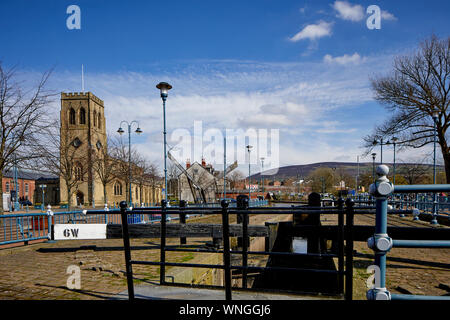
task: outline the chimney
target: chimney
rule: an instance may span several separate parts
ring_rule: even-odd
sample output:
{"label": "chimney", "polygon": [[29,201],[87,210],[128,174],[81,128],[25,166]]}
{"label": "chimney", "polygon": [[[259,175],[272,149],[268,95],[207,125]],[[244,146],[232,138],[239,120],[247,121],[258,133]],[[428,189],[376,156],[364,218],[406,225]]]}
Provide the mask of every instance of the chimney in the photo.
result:
{"label": "chimney", "polygon": [[187,159],[186,162],[186,169],[189,169],[190,165],[191,167],[190,159]]}
{"label": "chimney", "polygon": [[206,167],[206,162],[204,158],[202,158],[202,167],[206,168],[204,167]]}

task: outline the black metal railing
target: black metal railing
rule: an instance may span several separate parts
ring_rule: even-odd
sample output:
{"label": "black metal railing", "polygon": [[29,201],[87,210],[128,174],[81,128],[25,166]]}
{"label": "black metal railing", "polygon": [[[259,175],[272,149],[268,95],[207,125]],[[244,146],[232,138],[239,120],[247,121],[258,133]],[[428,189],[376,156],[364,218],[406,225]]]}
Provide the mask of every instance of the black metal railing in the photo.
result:
{"label": "black metal railing", "polygon": [[[272,208],[274,207],[248,208],[248,201],[238,204],[237,208],[229,208],[226,201],[221,201],[221,208],[183,208],[167,208],[164,200],[159,211],[161,215],[160,232],[160,261],[140,261],[131,259],[131,252],[129,230],[127,215],[138,213],[145,213],[146,208],[127,208],[125,201],[120,204],[122,219],[122,233],[124,245],[129,300],[134,300],[133,272],[132,265],[146,265],[159,266],[160,285],[174,285],[187,286],[185,283],[166,282],[166,267],[180,267],[222,269],[224,273],[224,286],[210,285],[195,285],[189,284],[189,287],[204,287],[225,289],[225,300],[232,300],[232,289],[248,290],[248,272],[255,271],[259,272],[274,271],[290,271],[310,273],[323,273],[336,275],[338,279],[338,294],[348,300],[352,300],[353,248],[353,216],[354,212],[352,200],[348,200],[344,210],[344,199],[339,199],[336,207],[305,206]],[[271,251],[269,247],[262,251],[250,251],[249,216],[259,214],[276,214],[303,215],[338,214],[337,239],[337,253],[316,252],[306,253],[282,252]],[[221,215],[222,221],[221,228],[222,250],[218,249],[212,252],[223,254],[223,264],[176,263],[166,261],[166,252],[170,251],[187,252],[204,252],[211,253],[211,250],[182,247],[177,248],[167,247],[166,242],[167,223],[166,218],[167,214],[175,214],[186,215],[200,212],[204,215],[212,214]],[[303,268],[299,266],[270,266],[260,267],[248,265],[248,255],[265,255],[270,257],[281,256],[309,256],[337,258],[338,262],[337,270],[312,268]],[[233,214],[238,215],[238,220],[242,225],[238,235],[241,240],[240,250],[231,250],[230,243],[230,228],[229,217]],[[232,270],[238,270],[242,272],[242,288],[232,288]],[[231,261],[231,254],[240,254],[242,258],[242,265],[233,265]],[[323,226],[319,225],[302,225],[302,230],[320,230]],[[186,243],[184,233],[180,238],[181,245]],[[346,215],[346,225],[344,225],[344,215]]]}

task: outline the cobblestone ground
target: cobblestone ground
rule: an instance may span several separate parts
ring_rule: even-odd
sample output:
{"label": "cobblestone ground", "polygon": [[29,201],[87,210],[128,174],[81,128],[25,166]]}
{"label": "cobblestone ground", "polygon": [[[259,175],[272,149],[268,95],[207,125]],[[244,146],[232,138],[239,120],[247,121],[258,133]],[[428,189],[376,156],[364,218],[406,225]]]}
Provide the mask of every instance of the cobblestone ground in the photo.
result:
{"label": "cobblestone ground", "polygon": [[[435,249],[393,248],[387,255],[386,285],[388,290],[392,293],[431,295],[439,296],[450,294],[450,249]],[[367,290],[366,281],[370,275],[366,272],[367,266],[374,264],[374,258],[373,251],[367,247],[367,242],[355,242],[354,245],[355,254],[354,259],[354,297],[357,299],[366,299],[365,295]],[[388,215],[388,226],[415,227],[422,227],[431,228],[430,222],[421,221],[412,221],[412,216],[407,216],[402,218],[392,215]],[[355,225],[368,225],[375,226],[375,215],[355,215]],[[322,215],[322,224],[337,224],[337,217],[334,215]]]}
{"label": "cobblestone ground", "polygon": [[[107,299],[127,289],[125,271],[123,244],[122,239],[110,239],[106,240],[85,240],[59,241],[55,243],[39,243],[20,247],[0,249],[0,299],[34,299],[38,300],[49,299]],[[159,261],[160,250],[156,248],[159,244],[159,239],[131,239],[132,253],[133,260]],[[133,265],[135,283],[159,283],[159,266],[151,266]],[[70,275],[66,273],[70,265],[80,266],[81,272],[81,290],[71,290],[67,288],[67,281]],[[194,258],[195,253],[183,252],[166,252],[167,261],[176,262],[186,262]],[[275,217],[269,217],[265,215],[250,216],[250,224],[264,224],[264,221],[277,221],[287,219],[286,215]],[[221,223],[221,218],[216,216],[206,216],[189,219],[187,223]],[[212,239],[188,239],[188,244],[195,245],[203,245]],[[179,239],[167,239],[167,245],[179,245]],[[230,223],[236,223],[236,216],[230,216]],[[171,269],[167,268],[167,274]]]}
{"label": "cobblestone ground", "polygon": [[[0,250],[0,299],[46,299],[50,300],[61,299],[107,299],[127,289],[126,282],[122,239],[94,240],[61,241],[54,243],[40,243],[27,246]],[[395,248],[388,254],[387,271],[387,287],[391,292],[400,293],[410,292],[416,294],[443,295],[449,293],[450,279],[450,249],[413,249]],[[366,286],[365,281],[369,276],[366,272],[366,268],[373,263],[373,255],[365,242],[355,242],[354,277],[354,296],[358,299],[365,299]],[[132,259],[159,261],[159,251],[156,247],[159,243],[159,239],[131,239]],[[133,265],[135,283],[159,283],[159,267]],[[65,272],[70,265],[78,265],[81,270],[81,290],[71,290],[66,287],[69,275]],[[412,222],[412,217],[401,218],[390,215],[389,225],[430,227],[428,222]],[[168,261],[177,262],[186,262],[194,258],[195,253],[166,252]],[[250,217],[251,224],[262,224],[267,220],[278,221],[285,220],[286,216],[271,217],[260,215]],[[374,215],[356,215],[354,224],[367,225],[374,225]],[[220,219],[216,217],[193,218],[190,222],[218,223]],[[323,215],[322,220],[323,224],[336,224],[336,217]],[[200,245],[212,239],[190,239],[189,244]],[[168,245],[178,245],[178,239],[168,239]],[[235,218],[231,217],[231,222],[235,222]]]}

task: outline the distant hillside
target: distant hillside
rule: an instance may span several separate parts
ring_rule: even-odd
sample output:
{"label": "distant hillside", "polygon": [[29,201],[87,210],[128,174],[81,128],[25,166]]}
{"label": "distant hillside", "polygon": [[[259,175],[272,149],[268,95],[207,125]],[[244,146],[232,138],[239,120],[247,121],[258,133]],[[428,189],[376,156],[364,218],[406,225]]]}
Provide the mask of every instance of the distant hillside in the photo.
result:
{"label": "distant hillside", "polygon": [[[295,165],[280,167],[277,172],[273,169],[264,171],[263,175],[265,179],[276,180],[282,180],[292,178],[304,178],[308,176],[311,172],[318,168],[336,168],[336,170],[344,170],[348,174],[355,176],[358,170],[358,164],[354,162],[322,162],[318,163],[303,165]],[[359,164],[360,175],[372,169],[372,162],[365,162]],[[395,167],[399,168],[402,166],[416,165],[414,164],[397,163]],[[251,176],[252,179],[260,179],[260,172]],[[389,166],[390,170],[392,170],[393,164],[391,163],[383,163]],[[433,165],[425,164],[426,167],[432,168]],[[443,166],[438,166],[439,168],[443,169]]]}

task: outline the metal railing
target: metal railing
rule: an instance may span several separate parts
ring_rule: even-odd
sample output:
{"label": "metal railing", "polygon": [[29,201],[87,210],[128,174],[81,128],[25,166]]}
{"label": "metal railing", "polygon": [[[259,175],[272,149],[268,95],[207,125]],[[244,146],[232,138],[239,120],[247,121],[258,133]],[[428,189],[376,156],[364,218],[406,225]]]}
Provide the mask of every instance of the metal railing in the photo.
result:
{"label": "metal railing", "polygon": [[368,241],[368,246],[374,251],[375,257],[375,264],[379,270],[379,274],[375,276],[375,286],[366,293],[369,300],[450,300],[450,296],[437,296],[415,295],[391,294],[386,288],[386,260],[388,252],[394,247],[405,248],[450,248],[450,241],[432,241],[424,239],[416,240],[396,240],[389,237],[387,231],[388,196],[393,193],[425,193],[450,192],[450,184],[444,185],[403,185],[393,186],[386,177],[389,171],[388,167],[384,165],[379,165],[376,170],[378,177],[375,183],[371,185],[370,189],[371,193],[375,198],[376,206],[376,218],[375,233]]}
{"label": "metal railing", "polygon": [[[311,207],[261,208],[247,207],[229,208],[227,201],[221,201],[221,209],[213,208],[168,208],[163,200],[160,212],[161,216],[160,251],[160,261],[140,261],[131,259],[131,249],[128,223],[122,223],[122,230],[125,254],[125,260],[127,277],[128,295],[130,300],[135,299],[133,280],[133,272],[132,265],[140,265],[159,266],[160,285],[172,285],[187,286],[185,283],[166,282],[166,267],[174,267],[221,269],[224,273],[224,285],[210,285],[188,284],[189,287],[196,287],[219,288],[225,290],[225,300],[232,300],[232,270],[238,270],[242,272],[242,286],[238,290],[247,290],[248,271],[262,272],[267,271],[317,273],[333,274],[338,277],[338,292],[344,295],[344,275],[345,277],[345,299],[352,300],[353,252],[353,240],[352,233],[354,209],[351,200],[347,203],[347,209],[343,208],[344,200],[340,199],[338,207],[332,208]],[[338,214],[338,246],[337,253],[306,253],[276,252],[268,250],[262,251],[249,251],[249,215],[264,214],[291,214],[318,214]],[[223,248],[212,252],[222,254],[224,264],[208,264],[168,262],[166,258],[166,252],[182,252],[211,253],[211,250],[205,249],[183,247],[179,248],[167,247],[166,235],[167,227],[165,216],[172,213],[183,214],[201,211],[203,215],[210,214],[221,215],[222,220],[221,229]],[[298,266],[286,267],[267,267],[248,266],[248,255],[283,256],[313,256],[337,258],[338,262],[337,270],[303,268]],[[230,228],[229,217],[234,214],[240,216],[242,225],[241,250],[231,250],[230,243]],[[121,213],[122,221],[127,221],[126,217],[132,214],[145,212],[145,209],[127,208],[125,201],[121,205]],[[240,254],[242,263],[237,265],[231,263],[231,254]],[[347,225],[344,229],[344,214],[346,214]],[[312,226],[315,231],[318,226]],[[344,238],[347,243],[344,247]]]}
{"label": "metal railing", "polygon": [[[0,215],[0,246],[9,244],[18,243],[28,244],[29,241],[42,240],[49,240],[53,224],[122,224],[120,213],[120,209],[115,208],[115,202],[110,209],[105,205],[104,209],[94,210],[78,210],[59,212],[53,212],[51,205],[47,205],[47,211],[40,213],[8,214]],[[159,223],[161,219],[160,211],[161,207],[155,206],[150,206],[151,204],[141,203],[142,207],[138,209],[145,209],[145,213],[133,214],[128,217],[128,224],[136,224]],[[268,200],[252,200],[252,206],[264,206],[268,204]],[[199,208],[220,208],[220,204],[201,204]],[[165,218],[169,221],[179,219],[179,215],[170,215]],[[192,213],[184,218],[189,218],[202,214],[200,213]],[[178,208],[177,205],[172,208]],[[139,204],[136,202],[137,208]]]}

